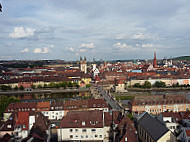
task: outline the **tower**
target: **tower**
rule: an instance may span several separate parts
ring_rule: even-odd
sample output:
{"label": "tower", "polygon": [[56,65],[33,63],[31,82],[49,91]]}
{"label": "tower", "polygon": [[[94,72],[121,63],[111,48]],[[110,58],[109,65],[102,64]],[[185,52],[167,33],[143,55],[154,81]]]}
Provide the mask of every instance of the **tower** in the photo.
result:
{"label": "tower", "polygon": [[85,73],[87,73],[87,65],[86,58],[85,56],[83,61],[82,57],[80,57],[80,70]]}
{"label": "tower", "polygon": [[156,56],[156,52],[154,52],[154,56],[153,65],[154,68],[157,68],[157,61]]}

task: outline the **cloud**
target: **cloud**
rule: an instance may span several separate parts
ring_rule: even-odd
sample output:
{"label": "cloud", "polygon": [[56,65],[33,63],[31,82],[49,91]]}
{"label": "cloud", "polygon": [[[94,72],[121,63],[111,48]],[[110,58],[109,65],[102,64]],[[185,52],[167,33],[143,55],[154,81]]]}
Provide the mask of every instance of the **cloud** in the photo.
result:
{"label": "cloud", "polygon": [[132,48],[132,47],[124,43],[124,44],[117,42],[119,43],[114,44],[113,47],[117,49],[118,49],[131,48]]}
{"label": "cloud", "polygon": [[155,45],[153,43],[149,43],[147,44],[142,44],[142,47],[145,48],[151,48]]}
{"label": "cloud", "polygon": [[44,53],[42,54],[50,53],[50,48],[54,48],[54,45],[51,45],[46,47],[40,48],[35,48],[33,52],[34,53]]}
{"label": "cloud", "polygon": [[88,50],[84,49],[79,49],[79,52],[86,52]]}
{"label": "cloud", "polygon": [[95,47],[94,43],[82,43],[80,46],[80,48],[92,49],[96,48]]}
{"label": "cloud", "polygon": [[29,49],[27,48],[24,49],[19,52],[25,53],[29,52]]}
{"label": "cloud", "polygon": [[9,37],[17,39],[18,38],[23,38],[30,37],[34,35],[35,29],[29,28],[24,29],[23,27],[14,27],[14,29],[10,34],[9,32]]}

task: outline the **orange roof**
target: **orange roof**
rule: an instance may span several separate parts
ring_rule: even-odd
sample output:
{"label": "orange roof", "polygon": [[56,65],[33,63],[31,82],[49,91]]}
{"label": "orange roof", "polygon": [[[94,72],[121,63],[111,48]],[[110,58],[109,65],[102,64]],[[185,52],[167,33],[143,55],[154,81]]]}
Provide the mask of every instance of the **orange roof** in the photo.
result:
{"label": "orange roof", "polygon": [[29,121],[29,112],[18,112],[17,115],[18,113],[17,121],[16,119],[16,124],[14,125],[22,125],[22,129],[24,130],[28,130],[29,128],[28,129]]}
{"label": "orange roof", "polygon": [[38,102],[37,104],[37,108],[50,108],[50,103],[48,102]]}

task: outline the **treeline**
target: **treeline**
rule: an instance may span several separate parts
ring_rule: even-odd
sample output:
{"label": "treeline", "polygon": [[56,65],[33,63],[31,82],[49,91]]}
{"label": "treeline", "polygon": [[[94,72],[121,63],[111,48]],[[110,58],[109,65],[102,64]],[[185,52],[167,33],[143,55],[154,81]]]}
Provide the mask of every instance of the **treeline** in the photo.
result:
{"label": "treeline", "polygon": [[[36,86],[37,85],[32,85],[31,88],[34,89],[39,88],[37,89],[44,88],[65,88],[63,89],[70,88],[77,88],[77,90],[80,86],[76,83],[74,82],[73,84],[71,81],[67,82],[68,81],[62,81],[64,82],[56,83],[52,82],[49,84],[40,85],[40,84]],[[15,90],[15,91],[20,90],[24,90],[24,87],[21,85],[20,87],[16,86],[13,88],[11,86],[7,85],[2,85],[1,84],[0,89],[4,91]],[[88,84],[84,87],[88,88],[92,85]]]}
{"label": "treeline", "polygon": [[145,81],[143,85],[139,84],[141,83],[136,83],[131,87],[136,88],[138,88],[149,89],[153,87],[158,88],[169,88],[174,87],[172,88],[179,87],[190,87],[190,85],[189,84],[185,85],[179,85],[178,81],[177,83],[172,85],[173,86],[166,86],[166,83],[161,81],[156,81],[152,86],[151,83],[149,81]]}
{"label": "treeline", "polygon": [[14,103],[21,102],[19,100],[13,97],[9,97],[2,95],[1,94],[0,101],[0,118],[4,117],[3,116],[3,114],[6,109],[9,105],[10,103]]}

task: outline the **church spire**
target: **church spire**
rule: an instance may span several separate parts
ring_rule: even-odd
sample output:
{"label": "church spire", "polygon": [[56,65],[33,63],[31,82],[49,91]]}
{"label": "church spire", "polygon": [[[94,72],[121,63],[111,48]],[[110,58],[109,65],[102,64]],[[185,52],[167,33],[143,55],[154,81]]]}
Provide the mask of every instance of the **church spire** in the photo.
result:
{"label": "church spire", "polygon": [[153,67],[156,68],[157,68],[157,61],[156,56],[156,52],[154,50],[154,54]]}

